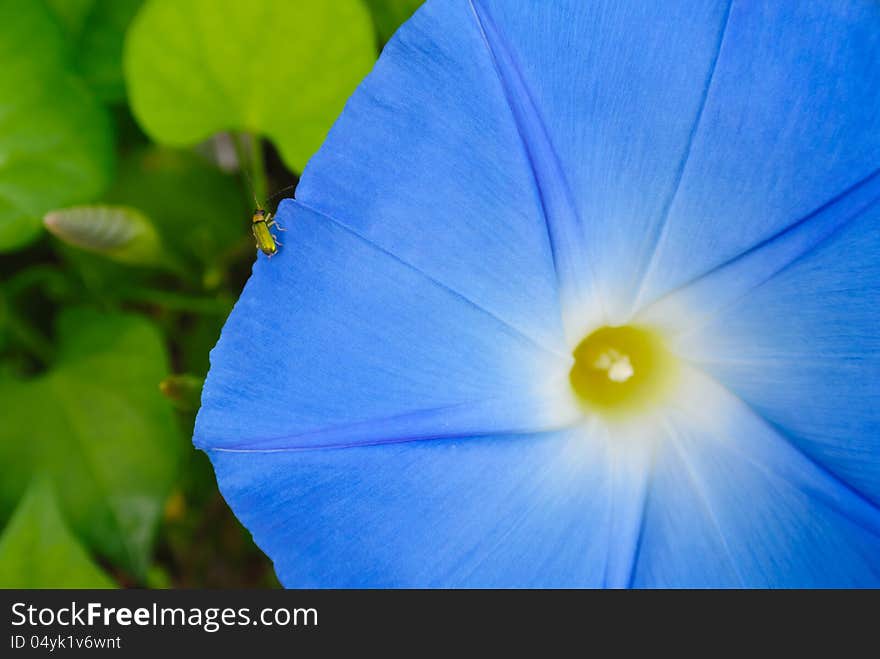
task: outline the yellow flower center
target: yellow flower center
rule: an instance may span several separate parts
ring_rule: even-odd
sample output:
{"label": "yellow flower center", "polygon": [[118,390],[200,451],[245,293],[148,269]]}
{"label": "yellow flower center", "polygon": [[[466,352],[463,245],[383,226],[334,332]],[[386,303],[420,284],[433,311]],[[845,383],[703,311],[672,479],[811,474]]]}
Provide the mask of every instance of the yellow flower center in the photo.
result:
{"label": "yellow flower center", "polygon": [[569,374],[570,383],[580,403],[588,410],[612,417],[626,416],[645,411],[661,400],[669,391],[676,378],[677,364],[675,357],[667,350],[660,336],[650,329],[628,325],[615,327],[609,326],[601,327],[584,338],[574,351],[575,363]]}

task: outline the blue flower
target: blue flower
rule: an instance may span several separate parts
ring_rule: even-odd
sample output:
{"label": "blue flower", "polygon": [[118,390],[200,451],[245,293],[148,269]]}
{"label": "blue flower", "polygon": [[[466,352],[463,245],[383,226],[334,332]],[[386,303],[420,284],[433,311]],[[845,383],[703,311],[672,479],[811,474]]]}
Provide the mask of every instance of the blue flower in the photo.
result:
{"label": "blue flower", "polygon": [[880,567],[880,4],[871,1],[685,2],[435,0],[397,32],[277,216],[289,231],[278,257],[260,258],[213,354],[194,442],[209,453],[227,500],[290,586],[879,586]]}

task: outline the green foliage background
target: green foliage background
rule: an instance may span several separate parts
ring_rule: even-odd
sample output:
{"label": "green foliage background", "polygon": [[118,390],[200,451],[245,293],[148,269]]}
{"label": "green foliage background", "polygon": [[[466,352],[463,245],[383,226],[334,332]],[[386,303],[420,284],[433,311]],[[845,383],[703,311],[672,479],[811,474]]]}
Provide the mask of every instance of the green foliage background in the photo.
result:
{"label": "green foliage background", "polygon": [[230,587],[275,585],[272,568],[219,497],[208,460],[190,446],[190,437],[209,352],[249,272],[255,254],[248,223],[255,198],[272,208],[276,192],[289,192],[356,85],[371,68],[382,45],[421,2],[417,0],[0,0],[0,291],[0,587]]}

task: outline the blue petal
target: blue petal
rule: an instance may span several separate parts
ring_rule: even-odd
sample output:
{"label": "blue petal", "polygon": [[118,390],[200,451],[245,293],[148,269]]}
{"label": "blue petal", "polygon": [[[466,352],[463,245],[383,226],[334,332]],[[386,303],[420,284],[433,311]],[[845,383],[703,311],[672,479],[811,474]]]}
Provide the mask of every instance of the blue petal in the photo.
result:
{"label": "blue petal", "polygon": [[693,334],[722,311],[730,307],[810,252],[820,247],[843,227],[868,214],[876,214],[880,196],[880,168],[864,179],[801,220],[787,227],[767,240],[666,295],[638,312],[637,319],[648,324],[664,326],[672,333],[688,335]]}
{"label": "blue petal", "polygon": [[877,169],[880,146],[880,3],[855,0],[734,4],[705,103],[689,149],[688,158],[666,215],[650,236],[652,247],[640,296],[642,302],[649,301],[767,239],[822,208],[827,203],[869,176]]}
{"label": "blue petal", "polygon": [[702,381],[700,408],[673,416],[660,448],[649,491],[633,582],[633,586],[752,587],[877,587],[880,583],[880,510],[799,452],[780,431],[763,421],[750,409],[717,384]]}
{"label": "blue petal", "polygon": [[[535,163],[551,181],[572,200],[588,263],[597,282],[604,313],[614,322],[629,309],[627,294],[635,284],[646,241],[664,216],[684,166],[694,129],[701,112],[725,28],[729,2],[678,3],[563,0],[551,3],[474,0],[506,80],[516,81],[513,107],[533,105],[561,166],[551,171],[547,159]],[[595,320],[588,309],[565,309],[566,315],[581,314],[580,330]],[[540,132],[524,122],[524,133],[529,142],[540,142]]]}
{"label": "blue petal", "polygon": [[490,57],[467,0],[428,3],[398,31],[384,51],[376,67],[351,98],[320,151],[311,159],[296,190],[297,200],[331,217],[537,340],[550,346],[563,343],[557,281],[542,207],[531,166]]}
{"label": "blue petal", "polygon": [[711,373],[794,440],[803,452],[880,505],[880,283],[880,186],[875,185],[863,185],[861,192],[873,190],[873,202],[865,203],[871,195],[854,194],[836,229],[788,264],[770,279],[754,281],[747,295],[739,295],[741,280],[719,276],[717,284],[692,303],[712,294],[728,302],[691,331],[678,338],[679,352]]}
{"label": "blue petal", "polygon": [[554,2],[552,7],[498,0],[473,0],[484,22],[492,26],[490,42],[496,51],[509,52],[509,77],[520,79],[542,120],[561,165],[562,183],[570,192],[610,320],[625,320],[628,312],[762,241],[815,210],[876,169],[880,137],[880,4],[860,1],[751,3],[732,2],[686,3]]}
{"label": "blue petal", "polygon": [[[622,537],[612,525],[608,484],[611,467],[605,439],[577,430],[539,435],[423,441],[406,444],[329,450],[258,453],[211,452],[222,491],[265,552],[273,558],[280,581],[290,587],[426,587],[599,586],[608,582],[608,556],[625,556],[634,549],[632,532],[638,529],[638,518]],[[633,507],[632,488],[620,485],[627,499],[616,502],[616,513]]]}
{"label": "blue petal", "polygon": [[211,356],[212,367],[206,383],[195,431],[195,443],[202,447],[281,449],[399,441],[431,437],[542,430],[567,419],[560,417],[552,392],[565,391],[557,382],[566,378],[571,356],[547,350],[503,321],[329,218],[286,200],[276,216],[285,229],[283,249],[271,260],[261,257]]}

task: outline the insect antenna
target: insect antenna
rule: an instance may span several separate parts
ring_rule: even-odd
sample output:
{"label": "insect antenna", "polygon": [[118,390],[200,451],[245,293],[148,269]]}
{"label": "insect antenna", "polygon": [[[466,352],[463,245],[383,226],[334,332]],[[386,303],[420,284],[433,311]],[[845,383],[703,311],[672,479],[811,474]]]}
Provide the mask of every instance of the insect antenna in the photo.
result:
{"label": "insect antenna", "polygon": [[268,197],[267,201],[267,205],[274,203],[278,199],[286,192],[295,189],[298,183],[294,183],[278,190]]}
{"label": "insect antenna", "polygon": [[256,210],[265,210],[264,206],[257,198],[251,177],[246,166],[240,166],[239,171],[244,174],[247,189],[254,201],[254,206]]}

